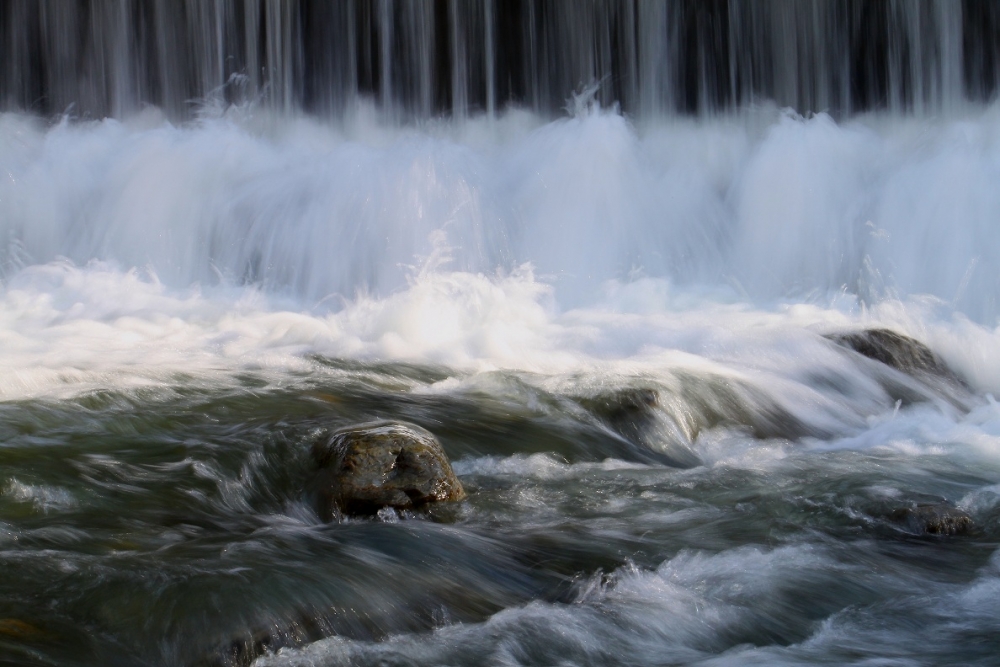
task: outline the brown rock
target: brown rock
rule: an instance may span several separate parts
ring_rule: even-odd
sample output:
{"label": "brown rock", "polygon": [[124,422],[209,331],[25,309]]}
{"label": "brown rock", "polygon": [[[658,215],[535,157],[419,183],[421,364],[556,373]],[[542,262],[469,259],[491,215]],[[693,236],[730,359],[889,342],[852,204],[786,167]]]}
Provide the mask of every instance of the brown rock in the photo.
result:
{"label": "brown rock", "polygon": [[373,515],[381,508],[412,509],[434,502],[463,500],[466,496],[461,484],[455,475],[441,445],[432,434],[418,426],[396,422],[378,422],[339,430],[326,441],[317,443],[313,449],[314,460],[319,468],[313,487],[321,516],[327,521],[340,515]]}

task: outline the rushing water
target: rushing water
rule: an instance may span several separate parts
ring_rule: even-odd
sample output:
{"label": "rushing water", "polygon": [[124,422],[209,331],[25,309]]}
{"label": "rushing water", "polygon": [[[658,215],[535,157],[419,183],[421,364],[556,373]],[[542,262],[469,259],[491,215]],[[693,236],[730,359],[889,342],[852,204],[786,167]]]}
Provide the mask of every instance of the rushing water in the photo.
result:
{"label": "rushing water", "polygon": [[572,90],[599,81],[598,99],[603,105],[618,104],[629,113],[652,117],[678,112],[708,114],[765,99],[800,110],[848,114],[869,109],[936,111],[960,107],[963,100],[989,100],[1000,84],[1000,6],[989,0],[325,0],[5,0],[0,9],[0,107],[95,117],[130,114],[152,103],[174,117],[188,117],[193,100],[252,100],[271,109],[339,115],[360,99],[376,98],[384,115],[393,119],[495,113],[512,104],[546,114],[560,110]]}
{"label": "rushing water", "polygon": [[[743,89],[705,64],[692,87],[662,78],[642,53],[709,53],[712,14],[684,18],[688,3],[594,3],[589,19],[568,7],[516,22],[533,3],[347,3],[381,28],[346,33],[391,46],[381,94],[377,78],[321,81],[330,107],[310,103],[311,78],[294,78],[318,37],[301,22],[324,11],[315,3],[188,3],[174,14],[162,4],[10,2],[0,7],[2,33],[19,16],[40,35],[5,45],[24,67],[2,79],[5,105],[18,85],[47,86],[47,110],[78,94],[86,113],[47,119],[20,110],[0,113],[0,665],[313,665],[1000,665],[1000,227],[1000,107],[977,101],[994,87],[992,61],[970,23],[992,25],[990,8],[966,1],[960,22],[943,3],[884,4],[891,41],[870,43],[886,67],[838,98],[858,64],[835,59],[837,39],[860,31],[878,3],[853,3],[840,14],[831,3],[727,4],[728,49],[767,81]],[[379,419],[417,423],[441,440],[469,497],[463,502],[324,523],[307,499],[313,443],[339,428]],[[447,66],[447,112],[437,116],[441,70],[418,61],[439,35],[494,59],[491,82],[514,70],[499,37],[531,28],[581,42],[547,59],[524,54],[521,102],[466,71]],[[569,72],[631,6],[640,25],[689,25],[685,45],[637,33],[633,78],[602,82],[599,62],[589,71],[600,84],[573,96]],[[837,334],[888,328],[925,343],[956,376],[901,372],[836,343]],[[209,94],[230,74],[208,57],[214,34],[289,67],[242,101]],[[796,88],[791,61],[760,75],[802,24],[832,36],[799,44],[815,86]],[[929,533],[920,513],[930,507],[972,520],[954,535]],[[73,83],[64,68],[76,41],[81,34],[82,71],[105,62],[104,78]],[[204,72],[155,50],[168,36],[188,41]],[[675,116],[670,110],[707,95],[719,103],[699,116]],[[281,27],[303,52],[281,58]],[[797,105],[803,114],[752,98],[759,94]],[[631,62],[619,54],[609,61],[619,74]],[[121,25],[146,26],[131,42]],[[145,54],[147,70],[121,60]],[[67,29],[83,14],[90,32]],[[179,114],[182,93],[199,98]],[[543,101],[560,94],[565,113]],[[272,46],[245,46],[250,34]]]}

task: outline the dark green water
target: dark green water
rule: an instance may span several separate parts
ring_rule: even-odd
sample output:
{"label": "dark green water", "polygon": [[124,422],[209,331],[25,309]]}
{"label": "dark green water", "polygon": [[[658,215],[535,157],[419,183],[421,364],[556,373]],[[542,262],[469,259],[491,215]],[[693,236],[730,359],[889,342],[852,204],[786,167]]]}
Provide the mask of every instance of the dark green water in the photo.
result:
{"label": "dark green water", "polygon": [[[511,374],[486,374],[505,391],[415,392],[448,375],[445,369],[316,361],[316,369],[277,389],[248,373],[227,389],[199,388],[194,380],[171,388],[97,392],[70,399],[0,403],[0,663],[7,665],[178,665],[247,664],[254,656],[275,665],[680,664],[996,664],[1000,653],[1000,485],[1000,459],[977,444],[1000,427],[1000,413],[989,403],[958,419],[918,404],[846,440],[759,440],[739,428],[718,427],[700,435],[697,450],[707,464],[684,470],[635,460],[624,440],[570,396],[548,393]],[[389,417],[420,424],[440,437],[469,495],[468,501],[427,512],[323,524],[304,499],[312,442],[340,426]],[[924,535],[892,512],[928,502],[959,505],[973,517],[973,529],[964,536]]]}

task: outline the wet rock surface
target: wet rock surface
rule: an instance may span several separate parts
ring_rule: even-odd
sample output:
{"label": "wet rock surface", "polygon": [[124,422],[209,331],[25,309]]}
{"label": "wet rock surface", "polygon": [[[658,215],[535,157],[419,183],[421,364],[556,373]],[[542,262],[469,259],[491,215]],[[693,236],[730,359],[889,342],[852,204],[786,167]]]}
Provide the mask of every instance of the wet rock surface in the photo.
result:
{"label": "wet rock surface", "polygon": [[917,376],[935,376],[962,385],[961,380],[924,344],[912,338],[887,329],[870,329],[862,331],[828,335],[829,339],[870,359],[877,361],[906,374]]}
{"label": "wet rock surface", "polygon": [[193,663],[190,667],[249,667],[257,658],[270,653],[274,653],[283,648],[296,648],[328,636],[315,620],[304,617],[301,621],[280,626],[261,628],[233,638],[225,644]]}
{"label": "wet rock surface", "polygon": [[958,376],[927,346],[914,339],[887,329],[869,329],[861,331],[827,335],[829,340],[868,359],[883,365],[885,372],[875,373],[876,378],[892,399],[899,401],[901,405],[925,402],[935,403],[945,409],[957,409],[961,412],[968,412],[976,402],[966,383]]}
{"label": "wet rock surface", "polygon": [[701,432],[718,427],[741,429],[756,439],[779,438],[793,440],[806,436],[824,437],[825,432],[800,420],[759,389],[729,378],[692,375],[678,372],[674,388],[631,387],[615,389],[576,399],[581,406],[610,429],[631,444],[631,448],[620,454],[638,461],[658,463],[680,468],[696,467],[702,463],[693,446]]}
{"label": "wet rock surface", "polygon": [[579,399],[581,406],[629,443],[628,450],[621,453],[629,458],[683,468],[689,468],[699,465],[701,461],[689,446],[697,432],[697,425],[692,423],[690,419],[677,419],[675,415],[668,415],[662,408],[660,391],[654,388],[643,387],[618,389]]}
{"label": "wet rock surface", "polygon": [[919,535],[944,536],[956,536],[969,534],[975,526],[972,517],[965,512],[953,506],[943,503],[936,504],[922,504],[910,507],[896,509],[889,514],[889,519],[908,532]]}
{"label": "wet rock surface", "polygon": [[319,470],[311,486],[323,520],[331,520],[341,515],[369,516],[386,507],[401,510],[413,509],[437,502],[463,500],[466,494],[439,442],[431,433],[417,426],[400,422],[378,422],[339,430],[325,441],[317,443],[313,449],[313,458]]}

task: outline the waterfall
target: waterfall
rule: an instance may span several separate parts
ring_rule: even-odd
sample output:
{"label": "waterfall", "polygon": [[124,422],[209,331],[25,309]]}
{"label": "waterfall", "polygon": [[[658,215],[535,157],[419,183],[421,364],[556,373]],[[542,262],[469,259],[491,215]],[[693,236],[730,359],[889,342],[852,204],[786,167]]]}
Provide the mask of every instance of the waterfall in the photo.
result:
{"label": "waterfall", "polygon": [[511,105],[550,115],[559,114],[572,92],[596,83],[601,105],[617,104],[628,115],[647,117],[681,113],[707,115],[767,100],[802,113],[827,112],[837,117],[874,109],[935,113],[965,102],[991,99],[1000,75],[1000,6],[987,0],[601,0],[337,0],[124,0],[117,2],[46,0],[6,0],[0,7],[0,109],[88,117],[122,117],[152,104],[178,120],[190,117],[205,101],[251,101],[284,111],[336,116],[359,99],[374,99],[387,118],[399,120],[496,112]]}
{"label": "waterfall", "polygon": [[[0,664],[69,667],[489,665],[997,665],[1000,648],[1000,218],[1000,0],[0,0]],[[444,469],[431,435],[443,446],[466,497],[426,466]]]}

